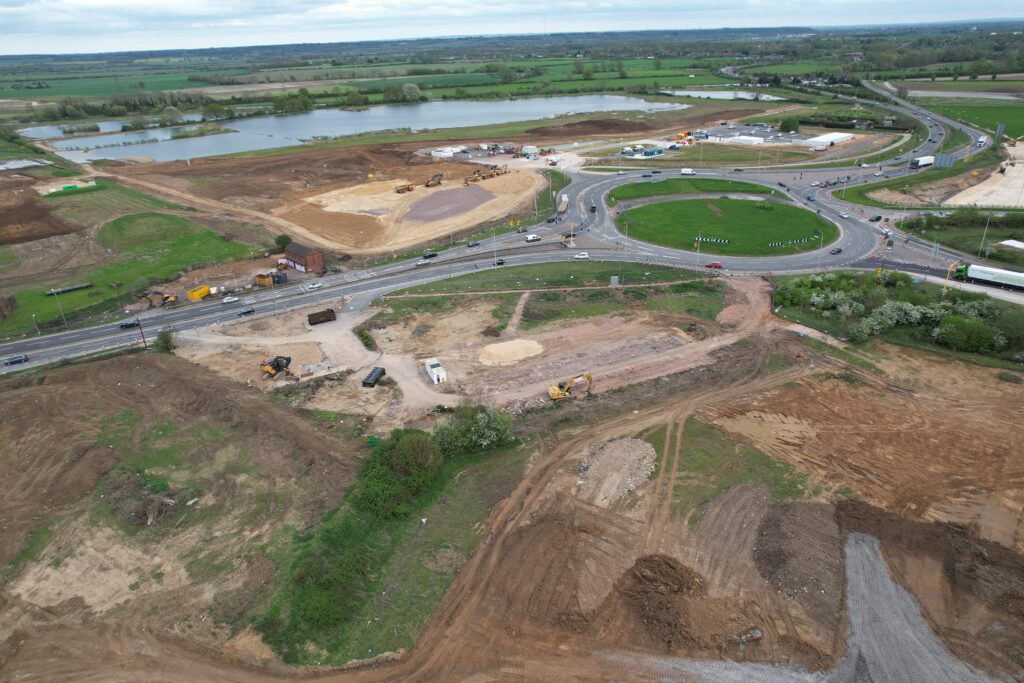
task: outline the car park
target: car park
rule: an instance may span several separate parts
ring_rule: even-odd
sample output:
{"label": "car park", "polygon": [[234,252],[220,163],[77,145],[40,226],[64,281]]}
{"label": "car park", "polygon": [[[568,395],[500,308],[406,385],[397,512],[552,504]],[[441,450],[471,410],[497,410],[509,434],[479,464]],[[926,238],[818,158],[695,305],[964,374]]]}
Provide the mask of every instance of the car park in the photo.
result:
{"label": "car park", "polygon": [[223,304],[227,304],[236,303],[240,301],[239,297],[233,296],[226,296],[222,301]]}
{"label": "car park", "polygon": [[589,260],[589,254],[586,252],[581,252],[574,255],[574,259],[579,260]]}
{"label": "car park", "polygon": [[9,357],[4,360],[4,365],[7,366],[28,362],[29,358],[26,354],[17,354]]}
{"label": "car park", "polygon": [[242,317],[256,314],[254,308],[248,308],[242,310],[237,313],[238,317]]}
{"label": "car park", "polygon": [[842,248],[836,247],[830,250],[830,254],[835,255],[839,254],[843,251]]}

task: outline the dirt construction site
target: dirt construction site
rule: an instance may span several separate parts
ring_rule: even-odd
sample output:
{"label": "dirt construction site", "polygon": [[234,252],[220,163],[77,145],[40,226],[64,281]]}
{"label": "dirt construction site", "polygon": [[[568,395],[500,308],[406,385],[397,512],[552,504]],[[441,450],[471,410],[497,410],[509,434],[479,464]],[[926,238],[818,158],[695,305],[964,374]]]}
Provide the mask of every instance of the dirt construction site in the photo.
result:
{"label": "dirt construction site", "polygon": [[[357,314],[342,307],[336,321],[310,326],[303,310],[180,334],[177,356],[128,355],[5,380],[1,392],[0,479],[0,560],[7,568],[0,594],[0,676],[9,680],[250,680],[283,679],[461,681],[531,680],[744,681],[1018,681],[1024,674],[1024,465],[1019,452],[1024,385],[998,381],[996,370],[879,342],[856,353],[837,340],[810,346],[787,321],[771,316],[768,284],[759,278],[719,278],[725,301],[714,318],[631,307],[614,313],[532,324],[530,302],[537,292],[513,291],[466,297],[444,312],[398,315],[398,302]],[[282,529],[309,530],[353,480],[360,456],[352,433],[385,433],[394,426],[430,424],[439,409],[469,400],[507,409],[533,452],[523,474],[479,522],[480,543],[460,568],[410,648],[339,668],[289,668],[245,622],[254,605],[266,600],[273,564],[264,550]],[[138,498],[138,464],[171,462],[185,452],[190,461],[172,464],[162,495]],[[585,369],[594,373],[592,396],[551,403],[546,387]],[[288,375],[263,380],[258,362],[276,354],[293,358]],[[432,386],[418,363],[424,357],[440,357],[450,379]],[[50,519],[42,551],[18,553],[43,517]],[[389,381],[371,390],[359,384],[374,365],[387,367]],[[512,311],[503,330],[493,328],[498,307]],[[357,331],[369,332],[378,349],[367,350]],[[331,411],[341,422],[318,422],[317,411]]]}

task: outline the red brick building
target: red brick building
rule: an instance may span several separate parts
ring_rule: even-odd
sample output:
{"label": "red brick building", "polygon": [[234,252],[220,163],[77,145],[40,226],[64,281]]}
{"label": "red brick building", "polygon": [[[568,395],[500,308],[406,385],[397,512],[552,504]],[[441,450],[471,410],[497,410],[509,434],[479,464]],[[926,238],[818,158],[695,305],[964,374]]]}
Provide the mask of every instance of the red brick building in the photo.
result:
{"label": "red brick building", "polygon": [[324,252],[320,250],[300,244],[296,242],[291,242],[285,249],[283,261],[290,267],[301,272],[322,272],[325,270],[324,265]]}

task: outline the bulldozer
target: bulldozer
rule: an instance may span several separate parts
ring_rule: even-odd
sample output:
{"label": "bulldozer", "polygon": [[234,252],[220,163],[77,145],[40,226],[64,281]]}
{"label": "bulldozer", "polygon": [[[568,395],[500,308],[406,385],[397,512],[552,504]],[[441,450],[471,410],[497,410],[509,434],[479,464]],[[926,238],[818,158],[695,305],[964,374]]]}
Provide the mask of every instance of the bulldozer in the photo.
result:
{"label": "bulldozer", "polygon": [[265,359],[261,364],[259,369],[264,373],[264,379],[273,379],[279,374],[287,371],[291,361],[291,357],[277,356]]}
{"label": "bulldozer", "polygon": [[571,377],[562,382],[550,386],[548,391],[550,399],[554,401],[573,397],[581,393],[589,394],[592,386],[592,376],[590,372],[584,372]]}
{"label": "bulldozer", "polygon": [[429,187],[427,188],[438,186],[440,185],[444,177],[444,173],[436,173],[425,183],[425,187]]}
{"label": "bulldozer", "polygon": [[412,183],[405,183],[407,184],[400,185],[395,188],[395,191],[400,194],[401,194],[413,191],[415,189],[415,185]]}

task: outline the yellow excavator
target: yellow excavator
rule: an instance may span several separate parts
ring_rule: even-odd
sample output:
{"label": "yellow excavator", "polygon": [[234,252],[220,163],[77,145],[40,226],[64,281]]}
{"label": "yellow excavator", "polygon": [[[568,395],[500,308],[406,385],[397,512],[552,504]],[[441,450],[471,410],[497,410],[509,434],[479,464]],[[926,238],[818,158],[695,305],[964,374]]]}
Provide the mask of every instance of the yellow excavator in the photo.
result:
{"label": "yellow excavator", "polygon": [[441,185],[444,175],[443,173],[437,173],[432,176],[427,182],[426,180],[425,187],[429,188]]}
{"label": "yellow excavator", "polygon": [[589,394],[592,386],[592,374],[589,372],[584,372],[571,377],[562,382],[549,386],[549,397],[554,401],[573,397],[581,393],[585,394]]}
{"label": "yellow excavator", "polygon": [[259,367],[264,374],[264,379],[273,379],[279,374],[287,371],[291,361],[291,357],[275,356],[264,360]]}
{"label": "yellow excavator", "polygon": [[411,183],[405,183],[407,184],[400,185],[395,188],[395,191],[400,194],[401,194],[413,191],[415,189],[415,185]]}

